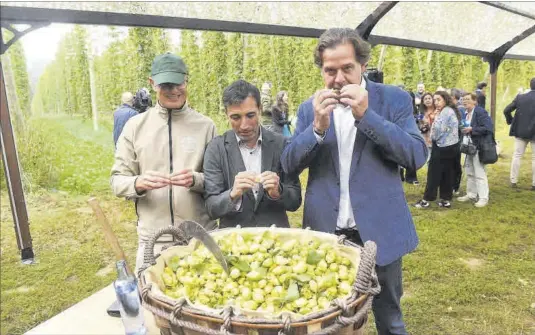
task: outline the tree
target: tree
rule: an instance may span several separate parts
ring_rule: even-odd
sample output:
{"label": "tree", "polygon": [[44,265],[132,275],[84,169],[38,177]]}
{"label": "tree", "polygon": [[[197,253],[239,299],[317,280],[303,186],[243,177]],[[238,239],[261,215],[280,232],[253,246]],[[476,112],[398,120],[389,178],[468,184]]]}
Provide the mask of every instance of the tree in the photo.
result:
{"label": "tree", "polygon": [[188,68],[189,75],[188,78],[188,103],[194,108],[201,112],[207,111],[206,110],[205,102],[206,103],[202,87],[203,83],[203,76],[201,75],[200,50],[194,31],[190,30],[181,30],[181,40],[180,55],[184,60]]}
{"label": "tree", "polygon": [[228,82],[231,83],[243,77],[244,53],[244,36],[240,33],[231,33],[227,43],[228,57],[228,62],[227,67],[228,71]]}
{"label": "tree", "polygon": [[27,71],[25,53],[22,44],[18,41],[10,47],[8,52],[15,83],[16,93],[19,105],[24,116],[27,117],[31,115],[30,102],[31,90]]}
{"label": "tree", "polygon": [[100,57],[95,57],[95,70],[96,74],[98,105],[100,110],[110,111],[120,104],[120,94],[128,88],[127,79],[130,75],[131,70],[128,64],[126,45],[126,41],[120,41],[118,30],[114,27],[109,27],[108,34],[111,41],[107,48]]}
{"label": "tree", "polygon": [[91,118],[91,94],[89,78],[87,38],[87,33],[86,28],[76,24],[72,33],[72,46],[74,50],[71,61],[72,63],[72,89],[75,109],[75,113],[83,115],[86,118]]}
{"label": "tree", "polygon": [[402,50],[402,69],[403,73],[402,78],[402,83],[405,85],[406,89],[415,89],[417,84],[418,64],[417,65],[416,53],[415,49],[411,48],[404,47]]}
{"label": "tree", "polygon": [[222,32],[202,32],[203,45],[202,52],[200,57],[202,66],[204,70],[203,80],[204,88],[204,98],[206,101],[206,109],[204,112],[210,115],[221,115],[222,110],[222,93],[227,84],[227,55],[226,38]]}

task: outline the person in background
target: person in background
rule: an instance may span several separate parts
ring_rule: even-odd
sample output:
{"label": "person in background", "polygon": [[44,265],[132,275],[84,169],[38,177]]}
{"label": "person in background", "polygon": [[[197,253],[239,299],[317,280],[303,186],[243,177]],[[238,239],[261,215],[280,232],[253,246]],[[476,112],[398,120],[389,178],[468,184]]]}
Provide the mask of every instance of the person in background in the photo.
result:
{"label": "person in background", "polygon": [[414,96],[415,105],[419,108],[421,104],[421,99],[425,92],[425,85],[422,83],[418,83],[417,86],[417,91],[418,92],[414,93],[415,98]]}
{"label": "person in background", "polygon": [[483,82],[479,82],[476,87],[476,91],[475,91],[477,98],[477,105],[485,110],[486,110],[486,93],[487,83]]}
{"label": "person in background", "polygon": [[459,149],[459,122],[461,118],[457,109],[450,96],[444,91],[436,91],[433,97],[435,106],[437,110],[437,116],[432,125],[431,130],[432,149],[427,176],[427,184],[423,198],[415,204],[415,208],[429,208],[431,202],[437,200],[437,193],[440,188],[440,200],[438,203],[439,207],[450,208],[452,199],[454,174],[455,170],[454,166],[457,153]]}
{"label": "person in background", "polygon": [[[474,155],[466,155],[465,164],[465,170],[467,177],[466,195],[456,199],[461,202],[477,201],[474,206],[479,208],[484,207],[488,204],[489,196],[489,189],[487,176],[485,166],[480,162],[478,152]],[[463,103],[466,110],[466,114],[465,121],[467,126],[462,129],[463,136],[469,136],[473,144],[478,147],[481,140],[488,134],[493,132],[493,126],[492,121],[487,111],[477,105],[477,95],[474,93],[466,93],[463,97]]]}
{"label": "person in background", "polygon": [[295,211],[301,206],[301,188],[298,176],[291,177],[282,171],[280,157],[287,141],[279,134],[268,131],[260,125],[260,92],[255,86],[243,80],[238,80],[227,87],[223,93],[223,104],[232,129],[217,137],[209,143],[204,158],[205,191],[204,196],[207,210],[212,219],[219,219],[219,228],[235,227],[237,225],[244,227],[267,227],[274,225],[281,227],[290,227],[286,211]]}
{"label": "person in background", "polygon": [[431,130],[432,125],[436,115],[436,110],[433,99],[433,95],[427,92],[422,95],[422,102],[419,107],[418,124],[420,130],[427,146],[430,158],[432,149]]}
{"label": "person in background", "polygon": [[[451,97],[453,102],[456,106],[461,115],[461,119],[459,125],[459,138],[461,139],[462,135],[461,131],[464,126],[465,114],[465,108],[461,102],[462,98],[460,89],[455,88],[451,88]],[[461,156],[461,152],[459,149],[455,162],[455,171],[453,187],[453,195],[460,195],[459,190],[462,178],[462,171]],[[459,140],[459,147],[461,143]]]}
{"label": "person in background", "polygon": [[276,99],[276,103],[271,107],[272,119],[272,125],[271,130],[279,134],[283,134],[284,126],[288,127],[290,123],[288,120],[289,107],[288,106],[288,93],[285,91],[281,91],[277,93]]}
{"label": "person in background", "polygon": [[140,114],[145,112],[148,108],[152,107],[152,99],[149,90],[146,88],[142,88],[136,92],[134,99],[133,106]]}
{"label": "person in background", "polygon": [[[530,80],[530,92],[517,95],[513,101],[504,109],[504,113],[507,124],[511,125],[509,135],[514,137],[514,152],[511,164],[510,177],[511,187],[516,188],[517,186],[521,158],[523,155],[528,144],[531,143],[532,159],[532,185],[531,190],[535,191],[535,77]],[[516,110],[514,117],[511,114]]]}
{"label": "person in background", "polygon": [[132,107],[134,98],[131,92],[123,92],[121,99],[122,104],[114,113],[113,138],[115,147],[117,146],[117,142],[119,137],[120,136],[125,125],[130,118],[138,114],[138,112]]}
{"label": "person in background", "polygon": [[262,112],[261,123],[266,129],[271,130],[272,126],[272,112],[271,110],[273,102],[272,103],[271,88],[271,84],[267,82],[264,82],[261,89],[261,98]]}
{"label": "person in background", "polygon": [[[114,164],[111,171],[111,189],[116,196],[135,201],[137,214],[138,250],[136,261],[136,275],[143,262],[145,244],[159,229],[171,226],[179,226],[182,221],[189,220],[196,221],[208,230],[215,228],[216,224],[208,215],[203,198],[204,186],[204,175],[202,169],[204,155],[207,145],[217,134],[214,121],[189,107],[187,102],[188,90],[188,69],[181,57],[171,53],[165,53],[154,58],[149,81],[156,94],[157,100],[155,106],[132,118],[126,125],[118,141]],[[169,236],[162,236],[154,246],[157,254],[164,245],[173,239]]]}
{"label": "person in background", "polygon": [[299,106],[297,127],[291,141],[282,154],[281,163],[285,173],[298,174],[308,167],[308,179],[302,228],[309,227],[314,230],[343,235],[349,240],[360,245],[369,240],[377,243],[377,262],[376,271],[382,291],[374,298],[372,306],[378,334],[407,334],[402,316],[400,300],[403,293],[402,280],[402,257],[416,248],[418,239],[411,214],[408,208],[399,174],[399,165],[416,170],[425,164],[427,153],[426,145],[414,121],[412,100],[408,93],[394,86],[375,83],[363,76],[371,53],[371,46],[352,28],[333,28],[325,31],[320,37],[314,53],[315,64],[321,69],[324,87]]}

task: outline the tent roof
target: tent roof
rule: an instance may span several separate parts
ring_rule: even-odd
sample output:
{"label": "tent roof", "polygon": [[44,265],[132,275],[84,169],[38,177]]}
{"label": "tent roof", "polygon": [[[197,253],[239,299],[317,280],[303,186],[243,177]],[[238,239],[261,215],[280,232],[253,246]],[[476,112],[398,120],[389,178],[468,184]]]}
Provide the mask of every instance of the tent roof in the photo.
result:
{"label": "tent roof", "polygon": [[356,27],[373,44],[384,44],[413,47],[467,54],[484,57],[488,60],[500,60],[504,58],[535,60],[535,2],[529,2],[309,2],[90,2],[0,2],[2,26],[6,23],[56,22],[62,23],[97,24],[132,26],[137,25],[170,28],[195,29],[310,37],[317,37],[326,29],[332,27]]}

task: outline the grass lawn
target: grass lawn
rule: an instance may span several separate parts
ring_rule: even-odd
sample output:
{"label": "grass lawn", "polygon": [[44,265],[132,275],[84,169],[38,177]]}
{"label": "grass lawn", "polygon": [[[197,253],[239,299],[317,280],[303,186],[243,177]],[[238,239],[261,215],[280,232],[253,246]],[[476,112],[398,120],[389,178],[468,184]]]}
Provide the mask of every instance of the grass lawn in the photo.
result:
{"label": "grass lawn", "polygon": [[[497,164],[488,167],[490,190],[490,204],[481,210],[468,204],[454,203],[451,210],[439,209],[434,203],[429,210],[412,210],[421,243],[415,252],[405,257],[403,265],[405,294],[402,300],[405,318],[409,332],[413,334],[535,334],[535,192],[529,191],[530,180],[529,151],[524,158],[518,190],[509,189],[508,181],[512,141],[507,135],[505,127],[501,125],[496,138],[501,141],[503,156]],[[4,184],[1,196],[1,334],[21,334],[109,284],[115,277],[113,254],[107,245],[87,203],[89,196],[97,196],[114,229],[131,263],[134,259],[136,247],[135,214],[132,203],[114,197],[108,187],[109,173],[113,160],[113,143],[109,124],[96,134],[92,131],[91,122],[69,117],[35,119],[33,125],[38,125],[47,147],[34,149],[53,153],[46,162],[59,168],[55,176],[55,188],[45,190],[34,185],[26,196],[37,265],[21,266],[9,204]],[[426,167],[417,172],[422,186],[406,186],[407,199],[411,204],[420,199],[424,190]],[[290,215],[293,225],[301,224],[301,210]],[[370,322],[368,328],[370,335],[376,331]],[[504,125],[502,116],[497,123]]]}

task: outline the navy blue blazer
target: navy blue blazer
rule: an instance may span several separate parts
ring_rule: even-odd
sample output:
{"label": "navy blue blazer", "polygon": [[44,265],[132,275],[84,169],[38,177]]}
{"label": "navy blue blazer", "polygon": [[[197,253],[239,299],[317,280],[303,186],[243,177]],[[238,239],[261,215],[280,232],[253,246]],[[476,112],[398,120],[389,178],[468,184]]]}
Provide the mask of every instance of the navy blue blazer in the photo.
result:
{"label": "navy blue blazer", "polygon": [[472,126],[471,139],[475,146],[479,146],[480,141],[487,135],[493,133],[493,124],[491,119],[487,111],[480,106],[476,106],[472,113],[473,113],[470,124],[470,128]]}
{"label": "navy blue blazer", "polygon": [[[363,241],[372,240],[378,245],[377,264],[383,266],[389,264],[415,249],[418,244],[418,238],[399,175],[399,166],[416,170],[425,164],[429,151],[414,120],[412,101],[408,93],[395,86],[378,84],[367,80],[367,88],[369,99],[369,106],[363,118],[354,124],[358,129],[351,162],[349,187],[352,207],[357,227]],[[309,174],[304,207],[303,226],[323,232],[335,233],[340,195],[339,156],[333,118],[322,144],[318,144],[313,129],[314,114],[312,98],[299,105],[297,126],[293,137],[281,156],[282,167],[286,173],[300,173],[304,168],[309,168]]]}

